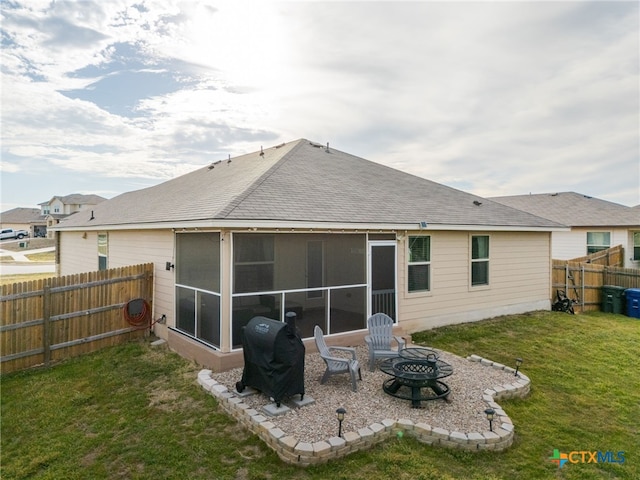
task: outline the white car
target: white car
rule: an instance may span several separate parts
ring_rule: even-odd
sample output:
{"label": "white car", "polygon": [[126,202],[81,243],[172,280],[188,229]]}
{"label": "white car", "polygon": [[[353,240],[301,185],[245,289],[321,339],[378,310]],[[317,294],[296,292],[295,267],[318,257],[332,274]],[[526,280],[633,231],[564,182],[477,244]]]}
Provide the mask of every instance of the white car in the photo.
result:
{"label": "white car", "polygon": [[29,232],[25,230],[15,230],[10,228],[0,230],[0,240],[9,239],[21,239],[29,236]]}

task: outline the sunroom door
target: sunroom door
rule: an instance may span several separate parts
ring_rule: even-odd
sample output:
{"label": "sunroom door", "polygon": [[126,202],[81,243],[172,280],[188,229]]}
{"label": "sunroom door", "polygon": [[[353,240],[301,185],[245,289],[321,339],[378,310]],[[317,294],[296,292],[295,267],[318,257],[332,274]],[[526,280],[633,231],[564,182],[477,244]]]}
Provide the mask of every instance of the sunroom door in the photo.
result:
{"label": "sunroom door", "polygon": [[396,321],[396,313],[397,293],[396,245],[396,241],[373,241],[369,243],[369,266],[370,314],[384,313]]}

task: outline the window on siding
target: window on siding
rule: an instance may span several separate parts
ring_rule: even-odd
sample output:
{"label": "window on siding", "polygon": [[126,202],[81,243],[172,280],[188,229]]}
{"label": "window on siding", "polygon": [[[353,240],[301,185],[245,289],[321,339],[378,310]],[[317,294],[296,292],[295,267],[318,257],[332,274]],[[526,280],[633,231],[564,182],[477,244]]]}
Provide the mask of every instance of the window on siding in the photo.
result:
{"label": "window on siding", "polygon": [[408,243],[408,279],[407,283],[408,287],[408,292],[430,291],[430,236],[410,236]]}
{"label": "window on siding", "polygon": [[489,283],[489,236],[474,236],[471,237],[471,258],[471,286],[488,285]]}
{"label": "window on siding", "polygon": [[587,254],[591,254],[596,252],[610,248],[610,232],[587,232]]}
{"label": "window on siding", "polygon": [[108,236],[105,232],[105,234],[98,234],[98,270],[104,270],[108,269]]}
{"label": "window on siding", "polygon": [[640,261],[640,232],[635,232],[634,235],[634,252],[633,259],[636,261]]}

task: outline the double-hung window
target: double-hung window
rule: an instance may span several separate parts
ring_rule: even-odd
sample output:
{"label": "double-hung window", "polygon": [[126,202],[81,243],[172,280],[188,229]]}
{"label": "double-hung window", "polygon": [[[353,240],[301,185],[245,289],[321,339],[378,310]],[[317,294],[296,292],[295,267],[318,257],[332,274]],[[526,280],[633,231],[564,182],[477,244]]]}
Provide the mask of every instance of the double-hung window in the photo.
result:
{"label": "double-hung window", "polygon": [[108,269],[108,234],[104,233],[105,234],[98,234],[98,270],[104,270]]}
{"label": "double-hung window", "polygon": [[489,285],[489,235],[473,235],[471,238],[471,286]]}
{"label": "double-hung window", "polygon": [[633,257],[634,261],[640,261],[640,232],[634,232],[633,237],[633,244],[634,250]]}
{"label": "double-hung window", "polygon": [[591,254],[596,252],[610,248],[611,244],[610,239],[610,232],[587,232],[587,254]]}
{"label": "double-hung window", "polygon": [[409,293],[416,292],[425,292],[430,290],[430,268],[431,264],[430,257],[430,236],[410,236],[408,243],[408,277],[407,284]]}

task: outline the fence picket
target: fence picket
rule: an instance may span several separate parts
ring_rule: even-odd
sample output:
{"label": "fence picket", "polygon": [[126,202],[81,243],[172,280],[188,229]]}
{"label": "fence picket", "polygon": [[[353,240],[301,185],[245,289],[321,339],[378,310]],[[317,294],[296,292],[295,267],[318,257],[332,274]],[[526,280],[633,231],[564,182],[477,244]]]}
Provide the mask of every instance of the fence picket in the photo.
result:
{"label": "fence picket", "polygon": [[92,272],[0,286],[0,366],[3,374],[42,364],[48,365],[54,361],[97,350],[108,345],[113,345],[148,333],[147,329],[133,329],[122,315],[122,305],[135,298],[142,298],[151,304],[153,288],[153,264],[149,263],[97,272]]}
{"label": "fence picket", "polygon": [[[618,267],[613,267],[595,264],[561,260],[553,260],[552,283],[552,290],[551,295],[552,303],[555,299],[557,290],[564,290],[567,296],[576,302],[577,311],[585,311],[600,310],[602,302],[602,287],[606,285],[618,286],[626,288],[640,288],[640,270]],[[582,294],[578,296],[577,291],[570,282],[571,277]]]}

